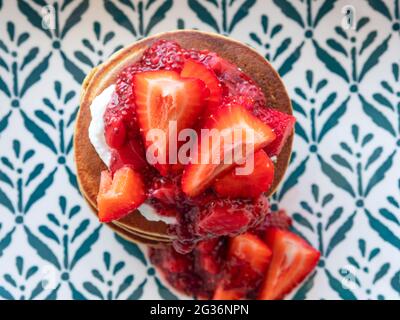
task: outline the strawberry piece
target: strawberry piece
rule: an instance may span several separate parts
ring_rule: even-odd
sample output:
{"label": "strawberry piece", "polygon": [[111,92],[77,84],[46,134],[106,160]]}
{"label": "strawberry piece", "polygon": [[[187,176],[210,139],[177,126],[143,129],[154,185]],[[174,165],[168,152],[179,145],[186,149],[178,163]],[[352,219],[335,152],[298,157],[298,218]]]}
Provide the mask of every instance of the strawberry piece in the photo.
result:
{"label": "strawberry piece", "polygon": [[203,270],[213,275],[217,275],[220,270],[221,262],[222,264],[221,251],[222,243],[220,238],[211,238],[213,239],[206,240],[199,242],[196,248],[197,257],[200,265]]}
{"label": "strawberry piece", "polygon": [[[138,121],[147,147],[154,144],[156,151],[156,156],[166,163],[158,163],[154,166],[159,170],[162,175],[167,175],[169,171],[169,158],[168,156],[169,144],[168,138],[170,134],[177,135],[182,129],[191,128],[201,114],[203,104],[209,93],[202,81],[197,79],[187,79],[181,78],[177,72],[171,71],[149,71],[136,74],[134,78],[134,89]],[[152,129],[161,129],[165,134],[166,143],[158,141],[159,137],[147,137],[146,135]],[[176,121],[176,126],[177,132],[169,132],[169,125],[172,121]],[[172,150],[176,153],[177,150]]]}
{"label": "strawberry piece", "polygon": [[[213,186],[214,190],[220,195],[224,197],[229,197],[238,198],[242,197],[247,198],[256,198],[264,192],[268,191],[272,184],[274,177],[274,164],[264,151],[261,150],[249,156],[249,157],[253,157],[254,165],[253,171],[247,175],[238,175],[236,172],[236,168],[233,169],[225,175],[219,178],[217,178]],[[245,167],[246,163],[238,167]],[[246,162],[251,161],[247,158]]]}
{"label": "strawberry piece", "polygon": [[[239,162],[244,160],[248,156],[250,152],[255,152],[271,143],[276,138],[271,128],[255,117],[243,107],[236,105],[227,105],[220,109],[206,121],[204,128],[219,134],[220,139],[220,143],[215,143],[215,139],[210,136],[200,137],[198,148],[193,157],[199,161],[188,164],[182,176],[182,188],[183,192],[192,197],[198,195],[213,183],[214,179],[233,168]],[[234,150],[240,150],[239,154],[233,155]],[[220,154],[219,161],[215,156],[216,152]],[[205,148],[202,144],[207,144],[207,138],[209,148]],[[230,141],[235,143],[225,144],[224,141]],[[230,160],[225,158],[230,154]],[[237,141],[240,136],[242,140]],[[252,148],[249,148],[250,144]]]}
{"label": "strawberry piece", "polygon": [[207,105],[207,109],[204,113],[205,116],[209,116],[215,112],[217,107],[221,104],[222,98],[222,88],[220,83],[217,77],[212,69],[208,68],[203,64],[192,59],[186,59],[185,63],[181,72],[181,76],[187,78],[194,78],[199,79],[203,81],[210,92]]}
{"label": "strawberry piece", "polygon": [[101,176],[99,192],[97,197],[98,215],[100,222],[109,222],[113,220],[119,219],[125,216],[134,210],[145,201],[146,197],[145,192],[145,188],[141,176],[130,167],[126,166],[116,171],[113,178],[107,170],[101,172]]}
{"label": "strawberry piece", "polygon": [[243,199],[221,199],[212,201],[201,213],[201,218],[197,224],[197,233],[202,236],[215,235],[219,236],[226,235],[236,235],[256,225],[263,220],[269,209],[268,201],[265,196],[261,196],[257,199],[244,201]]}
{"label": "strawberry piece", "polygon": [[261,277],[265,273],[270,262],[271,252],[267,245],[256,236],[250,233],[246,233],[231,239],[228,254],[228,258],[226,272],[225,276],[218,285],[213,298],[216,299],[224,299],[235,300],[247,298],[247,295],[257,287],[260,281]]}
{"label": "strawberry piece", "polygon": [[255,111],[256,116],[262,121],[266,124],[272,128],[276,136],[275,140],[264,149],[270,157],[275,155],[279,155],[288,138],[293,131],[296,120],[294,116],[284,113],[272,108],[260,108]]}
{"label": "strawberry piece", "polygon": [[122,117],[117,117],[119,118],[116,118],[105,127],[105,133],[106,143],[112,148],[120,148],[125,142],[127,131],[124,123]]}
{"label": "strawberry piece", "polygon": [[272,300],[281,299],[305,279],[305,277],[315,268],[321,253],[309,245],[305,240],[294,234],[288,231],[276,228],[268,228],[266,231],[266,241],[268,245],[272,250],[272,259],[259,295],[259,299],[266,300]]}
{"label": "strawberry piece", "polygon": [[140,140],[136,139],[129,139],[125,144],[121,146],[117,149],[112,149],[112,155],[110,164],[110,168],[111,172],[115,172],[119,169],[125,166],[131,166],[134,170],[139,171],[145,169],[148,165],[145,158],[143,145],[141,144]]}

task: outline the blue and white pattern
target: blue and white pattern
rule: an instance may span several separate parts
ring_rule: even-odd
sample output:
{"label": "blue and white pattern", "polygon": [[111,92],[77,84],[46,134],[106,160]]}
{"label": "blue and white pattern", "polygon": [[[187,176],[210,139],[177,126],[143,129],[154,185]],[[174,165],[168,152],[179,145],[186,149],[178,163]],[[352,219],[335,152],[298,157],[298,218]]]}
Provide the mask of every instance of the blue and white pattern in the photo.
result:
{"label": "blue and white pattern", "polygon": [[122,240],[106,227],[100,225],[78,191],[72,152],[72,138],[82,79],[88,71],[121,47],[148,35],[178,28],[191,28],[222,33],[252,46],[269,59],[282,76],[288,88],[297,119],[294,151],[286,179],[272,199],[273,208],[285,208],[293,217],[295,230],[321,251],[322,258],[314,273],[290,298],[299,299],[400,299],[400,118],[400,0],[394,0],[294,0],[98,0],[0,0],[0,299],[172,299],[178,296],[169,290],[151,266],[142,248]]}

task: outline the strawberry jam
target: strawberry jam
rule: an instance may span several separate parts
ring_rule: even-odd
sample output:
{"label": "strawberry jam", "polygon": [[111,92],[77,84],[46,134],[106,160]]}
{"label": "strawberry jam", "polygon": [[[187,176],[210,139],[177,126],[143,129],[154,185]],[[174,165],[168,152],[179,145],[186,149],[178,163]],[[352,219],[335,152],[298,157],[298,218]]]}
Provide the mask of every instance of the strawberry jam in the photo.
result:
{"label": "strawberry jam", "polygon": [[[160,40],[148,48],[137,62],[127,67],[119,74],[114,95],[107,107],[104,116],[106,141],[112,152],[110,168],[112,174],[127,165],[140,174],[146,189],[147,203],[151,204],[160,215],[176,217],[178,223],[169,227],[169,233],[175,238],[174,247],[179,253],[166,250],[162,257],[153,254],[153,259],[166,270],[188,270],[195,267],[193,262],[199,250],[185,257],[180,253],[189,253],[199,242],[201,247],[208,247],[202,243],[217,237],[233,236],[260,225],[269,211],[267,198],[262,194],[255,198],[233,198],[220,196],[210,187],[195,196],[190,197],[182,191],[182,178],[185,168],[183,164],[150,165],[146,159],[144,137],[152,125],[151,121],[160,124],[158,117],[169,120],[170,113],[163,114],[163,109],[173,105],[184,108],[178,113],[182,118],[180,123],[191,124],[193,129],[198,129],[206,118],[215,113],[228,108],[243,108],[248,114],[267,128],[272,139],[278,138],[283,141],[275,142],[274,155],[280,150],[292,128],[294,121],[292,116],[278,113],[268,118],[267,102],[261,89],[252,79],[231,63],[223,59],[213,52],[183,49],[176,42]],[[190,272],[180,280],[194,288],[204,281],[203,276]],[[199,292],[187,289],[195,294],[209,296],[216,283],[209,283],[203,291]],[[205,264],[208,271],[217,273],[218,263],[213,265],[212,258],[199,264]],[[172,96],[149,96],[165,89],[175,91]],[[269,128],[270,122],[279,129],[279,136],[273,133],[274,127]],[[218,240],[217,251],[224,247],[224,240]],[[166,262],[166,256],[171,256],[171,265]],[[145,105],[151,103],[160,105]],[[284,125],[279,119],[284,119]]]}

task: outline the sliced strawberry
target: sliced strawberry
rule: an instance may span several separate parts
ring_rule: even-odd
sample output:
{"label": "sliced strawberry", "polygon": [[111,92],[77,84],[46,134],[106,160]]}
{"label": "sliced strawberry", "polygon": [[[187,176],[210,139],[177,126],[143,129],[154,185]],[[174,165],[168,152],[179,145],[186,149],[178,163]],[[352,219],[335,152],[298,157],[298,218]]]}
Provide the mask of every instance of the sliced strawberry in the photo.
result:
{"label": "sliced strawberry", "polygon": [[262,274],[265,272],[270,260],[272,253],[266,244],[256,236],[250,233],[246,233],[235,237],[231,239],[230,244],[228,256],[231,257],[236,257],[237,259],[246,261],[256,273]]}
{"label": "sliced strawberry", "polygon": [[97,198],[98,214],[100,222],[109,222],[113,220],[119,219],[128,214],[134,210],[145,201],[146,197],[145,192],[145,188],[141,176],[130,167],[126,166],[116,171],[113,178],[109,171],[102,171],[101,176],[99,192]]}
{"label": "sliced strawberry", "polygon": [[213,200],[201,213],[202,217],[197,224],[197,233],[202,236],[206,236],[210,234],[219,236],[228,235],[236,235],[245,231],[262,221],[269,210],[269,206],[267,198],[263,195],[256,199],[244,201],[243,199],[225,199]]}
{"label": "sliced strawberry", "polygon": [[296,120],[294,116],[284,113],[272,108],[259,108],[255,113],[259,119],[272,128],[276,136],[275,140],[264,149],[270,157],[276,155],[280,153],[288,138],[293,131]]}
{"label": "sliced strawberry", "polygon": [[207,67],[202,63],[196,61],[192,59],[186,59],[185,63],[181,72],[181,76],[187,78],[194,78],[202,80],[210,91],[210,95],[208,99],[207,110],[205,110],[204,115],[208,116],[214,113],[217,107],[221,104],[222,98],[222,88],[220,83],[218,79],[213,70]]}
{"label": "sliced strawberry", "polygon": [[[254,154],[250,155],[245,164],[238,166],[244,168],[248,163],[250,161],[254,161],[253,163],[254,167],[251,173],[247,175],[238,175],[235,168],[226,174],[219,178],[217,178],[213,186],[214,190],[220,195],[226,197],[241,198],[239,197],[250,198],[256,198],[264,192],[268,191],[272,184],[274,177],[274,164],[263,150],[259,150]],[[254,158],[251,160],[250,157]]]}
{"label": "sliced strawberry", "polygon": [[309,245],[305,240],[294,234],[288,231],[276,228],[268,228],[266,231],[266,241],[268,245],[272,250],[272,259],[260,292],[259,298],[263,300],[272,300],[281,299],[305,279],[306,276],[315,268],[321,253]]}
{"label": "sliced strawberry", "polygon": [[131,166],[135,171],[140,171],[148,167],[145,157],[143,145],[142,145],[140,140],[136,139],[129,139],[128,141],[117,149],[112,149],[111,153],[112,155],[111,159],[110,168],[111,172],[115,172],[119,169],[125,166]]}
{"label": "sliced strawberry", "polygon": [[253,234],[247,233],[231,238],[228,254],[227,266],[225,272],[225,276],[219,283],[214,295],[214,299],[225,299],[234,300],[247,298],[247,295],[256,288],[259,284],[261,277],[266,271],[270,261],[271,251],[266,244]]}
{"label": "sliced strawberry", "polygon": [[222,262],[221,253],[220,251],[222,242],[221,242],[220,238],[211,238],[213,239],[206,240],[199,242],[196,248],[197,257],[201,268],[210,274],[217,275],[220,270],[220,267]]}
{"label": "sliced strawberry", "polygon": [[[136,74],[134,78],[134,91],[137,110],[136,111],[138,120],[145,142],[146,148],[152,145],[155,147],[157,157],[163,161],[164,159],[166,163],[158,163],[155,167],[159,170],[161,174],[166,175],[169,171],[169,163],[173,164],[177,161],[170,161],[168,153],[169,143],[168,138],[170,134],[175,135],[184,129],[192,127],[198,119],[203,109],[204,100],[208,98],[209,92],[202,81],[198,79],[189,79],[181,78],[176,71],[149,71]],[[146,137],[151,129],[161,129],[165,134],[166,143],[159,141],[157,137]],[[177,132],[169,132],[169,125],[172,121],[176,121],[176,126]],[[177,149],[172,151],[176,153]]]}
{"label": "sliced strawberry", "polygon": [[[184,171],[182,178],[182,190],[189,196],[196,196],[202,192],[213,183],[214,179],[228,171],[238,163],[246,158],[251,152],[255,152],[271,143],[276,138],[271,128],[252,115],[249,111],[242,107],[237,105],[228,105],[223,107],[206,121],[204,128],[216,133],[220,138],[220,143],[216,143],[210,136],[200,137],[197,153],[192,158],[199,161],[194,161],[188,165]],[[208,141],[208,148],[203,147],[207,144],[206,138]],[[219,160],[214,156],[219,153]],[[235,154],[234,156],[234,150],[241,150]],[[224,141],[230,141],[231,143],[224,143]],[[237,141],[240,136],[242,141]]]}
{"label": "sliced strawberry", "polygon": [[225,288],[223,283],[220,284],[219,283],[215,291],[212,299],[215,300],[238,300],[243,299],[244,295],[245,295],[243,291],[242,290],[234,289],[229,289]]}

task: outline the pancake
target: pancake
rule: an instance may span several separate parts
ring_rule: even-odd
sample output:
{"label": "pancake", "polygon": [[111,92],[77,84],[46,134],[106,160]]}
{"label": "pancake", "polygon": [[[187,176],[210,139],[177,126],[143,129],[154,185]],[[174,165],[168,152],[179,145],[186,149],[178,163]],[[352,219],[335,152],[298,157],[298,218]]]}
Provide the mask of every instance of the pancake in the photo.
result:
{"label": "pancake", "polygon": [[[179,30],[158,34],[138,41],[120,50],[102,64],[94,68],[87,76],[83,83],[79,112],[76,123],[74,139],[74,152],[77,169],[77,175],[80,188],[83,195],[93,208],[96,208],[96,199],[99,187],[101,171],[107,168],[97,154],[89,139],[88,130],[91,119],[90,106],[94,98],[116,81],[118,75],[124,68],[140,59],[145,49],[149,47],[154,42],[161,39],[176,41],[182,47],[186,49],[207,50],[215,52],[221,57],[234,64],[253,79],[263,91],[270,106],[284,113],[292,114],[291,102],[281,79],[278,74],[267,60],[253,49],[235,40],[216,34],[190,30]],[[134,234],[151,239],[170,239],[167,230],[168,226],[163,222],[149,221],[136,211],[135,211],[125,217],[109,225],[118,232],[126,232],[130,231]],[[288,139],[277,159],[275,166],[275,175],[273,184],[268,195],[273,194],[283,177],[289,162],[293,139],[293,133]]]}

